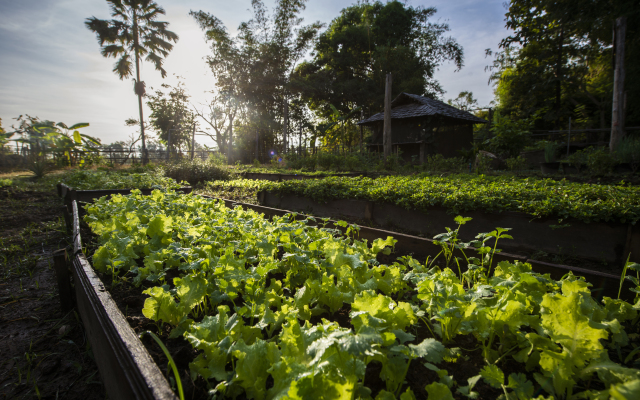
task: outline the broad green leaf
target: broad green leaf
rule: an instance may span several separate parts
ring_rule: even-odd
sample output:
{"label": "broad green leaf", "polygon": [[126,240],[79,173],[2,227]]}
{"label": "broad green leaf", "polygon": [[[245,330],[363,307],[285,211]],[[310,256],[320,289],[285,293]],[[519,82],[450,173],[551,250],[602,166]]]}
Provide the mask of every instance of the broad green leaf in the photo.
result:
{"label": "broad green leaf", "polygon": [[416,357],[422,357],[425,361],[436,364],[441,362],[446,350],[444,346],[438,341],[432,338],[428,338],[417,345],[409,344],[412,354]]}
{"label": "broad green leaf", "polygon": [[429,400],[454,400],[453,396],[448,386],[439,382],[435,382],[425,386],[425,390],[427,391]]}
{"label": "broad green leaf", "polygon": [[82,139],[80,133],[78,131],[74,131],[73,134],[73,136],[75,144],[82,144]]}
{"label": "broad green leaf", "polygon": [[527,400],[532,398],[534,391],[534,387],[532,382],[528,381],[525,374],[519,373],[511,373],[508,378],[508,383],[507,387],[513,389],[516,395],[519,400]]}
{"label": "broad green leaf", "polygon": [[90,126],[90,124],[88,123],[77,123],[66,129],[72,130]]}
{"label": "broad green leaf", "polygon": [[504,383],[505,377],[504,379],[504,374],[497,365],[491,364],[493,365],[488,365],[483,368],[480,372],[480,374],[485,382],[496,389],[500,389]]}

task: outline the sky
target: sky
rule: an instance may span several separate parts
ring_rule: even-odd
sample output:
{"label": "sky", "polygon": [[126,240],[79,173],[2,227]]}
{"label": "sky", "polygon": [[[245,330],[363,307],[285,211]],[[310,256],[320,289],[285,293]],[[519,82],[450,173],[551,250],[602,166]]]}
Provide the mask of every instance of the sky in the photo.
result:
{"label": "sky", "polygon": [[[81,132],[100,138],[104,144],[127,139],[137,130],[124,124],[127,118],[138,118],[138,106],[131,79],[122,81],[112,72],[114,59],[102,57],[95,35],[84,26],[85,19],[94,16],[100,19],[111,19],[108,3],[103,0],[0,0],[0,116],[4,128],[8,131],[19,115],[25,114],[70,125],[81,122],[91,123]],[[434,75],[445,91],[444,100],[457,97],[460,91],[472,91],[480,106],[487,106],[493,100],[493,88],[488,85],[488,73],[485,68],[491,61],[485,57],[485,48],[497,49],[500,40],[509,34],[504,25],[504,0],[407,0],[408,5],[438,8],[433,21],[449,23],[451,29],[449,33],[464,47],[464,66],[459,72],[453,63],[444,63]],[[203,60],[210,51],[202,32],[189,14],[189,10],[202,10],[218,16],[233,35],[240,23],[251,18],[251,0],[156,0],[167,12],[163,19],[180,38],[163,64],[169,76],[163,80],[151,64],[143,63],[141,73],[149,92],[163,83],[176,84],[178,75],[182,77],[193,105],[201,109],[208,99],[206,92],[215,89],[215,78]],[[356,2],[347,0],[309,0],[302,15],[307,23],[318,21],[328,24],[338,15],[341,9]],[[199,136],[197,142],[210,145],[214,142]],[[274,0],[264,0],[270,8]],[[150,115],[145,104],[144,116]]]}

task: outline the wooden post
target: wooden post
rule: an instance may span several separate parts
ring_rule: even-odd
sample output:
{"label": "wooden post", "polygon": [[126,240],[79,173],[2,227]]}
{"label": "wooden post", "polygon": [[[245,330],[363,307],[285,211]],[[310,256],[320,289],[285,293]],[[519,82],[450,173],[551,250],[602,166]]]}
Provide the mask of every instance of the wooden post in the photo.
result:
{"label": "wooden post", "polygon": [[300,123],[299,128],[299,153],[301,157],[302,155],[302,123]]}
{"label": "wooden post", "polygon": [[384,146],[384,159],[386,160],[392,153],[391,112],[392,74],[388,73],[386,76],[384,115],[383,148]]}
{"label": "wooden post", "polygon": [[614,42],[613,46],[615,54],[614,63],[614,80],[613,95],[612,118],[612,124],[610,140],[610,152],[614,152],[620,141],[624,136],[624,89],[625,71],[624,66],[625,46],[626,24],[626,17],[620,17],[615,20],[614,35]]}
{"label": "wooden post", "polygon": [[195,132],[196,126],[194,122],[192,133],[191,150],[191,160],[195,159],[194,158],[195,152]]}
{"label": "wooden post", "polygon": [[54,265],[57,281],[61,307],[63,312],[67,312],[73,308],[72,292],[71,289],[69,272],[67,267],[66,254],[65,248],[60,250],[56,250],[53,255],[54,261]]}

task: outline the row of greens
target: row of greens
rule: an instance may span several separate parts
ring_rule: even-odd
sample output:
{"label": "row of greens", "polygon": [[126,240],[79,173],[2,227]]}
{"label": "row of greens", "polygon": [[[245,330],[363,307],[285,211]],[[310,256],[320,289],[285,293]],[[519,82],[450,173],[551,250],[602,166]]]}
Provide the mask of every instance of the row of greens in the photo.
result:
{"label": "row of greens", "polygon": [[535,217],[548,216],[562,218],[574,218],[585,222],[610,221],[634,223],[640,219],[640,188],[636,186],[587,184],[547,179],[459,174],[446,176],[390,176],[373,179],[364,177],[331,177],[319,180],[302,180],[278,182],[241,180],[209,183],[208,187],[211,192],[219,188],[228,191],[233,187],[243,190],[266,190],[286,194],[305,196],[320,202],[338,199],[357,199],[394,204],[407,209],[427,210],[434,206],[444,207],[454,213],[476,210],[490,212],[514,211],[527,213]]}
{"label": "row of greens", "polygon": [[56,178],[60,182],[70,187],[81,190],[106,189],[144,189],[157,188],[174,189],[187,185],[178,183],[173,179],[152,171],[144,172],[136,172],[100,170],[74,170]]}
{"label": "row of greens", "polygon": [[[457,217],[458,228],[436,237],[443,250],[440,257],[423,264],[410,257],[401,257],[389,265],[378,262],[380,254],[390,255],[395,240],[391,237],[371,243],[357,239],[358,227],[340,223],[345,233],[287,215],[269,220],[253,211],[226,207],[220,201],[156,190],[148,197],[135,190],[132,195],[103,198],[86,207],[86,220],[100,244],[93,257],[93,265],[100,271],[112,274],[115,281],[148,286],[143,313],[163,330],[170,327],[170,338],[182,337],[200,352],[190,365],[192,377],[204,383],[215,397],[270,399],[334,398],[346,399],[414,399],[417,393],[430,399],[479,398],[529,399],[534,398],[631,399],[640,396],[638,313],[639,306],[617,299],[594,300],[584,279],[569,274],[559,281],[532,271],[530,264],[501,262],[494,266],[492,257],[498,239],[510,239],[503,228],[477,237],[477,254],[465,254],[459,249],[458,230],[468,219]],[[447,372],[471,358],[483,360],[468,380]],[[407,379],[408,370],[418,368],[431,377],[425,386]],[[463,348],[458,345],[460,338],[470,339],[474,345]],[[376,376],[365,383],[367,372],[376,371]]]}

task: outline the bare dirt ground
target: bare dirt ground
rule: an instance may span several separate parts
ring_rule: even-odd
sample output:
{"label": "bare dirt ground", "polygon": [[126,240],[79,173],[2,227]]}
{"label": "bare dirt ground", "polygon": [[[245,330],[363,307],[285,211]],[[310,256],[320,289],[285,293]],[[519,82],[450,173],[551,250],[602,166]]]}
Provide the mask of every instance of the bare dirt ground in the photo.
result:
{"label": "bare dirt ground", "polygon": [[24,185],[0,187],[0,399],[76,399],[89,400],[107,398],[82,323],[76,310],[63,313],[60,306],[52,255],[53,251],[67,247],[69,238],[65,231],[61,210],[62,206],[60,199],[56,197],[52,186],[33,183],[25,179]]}

